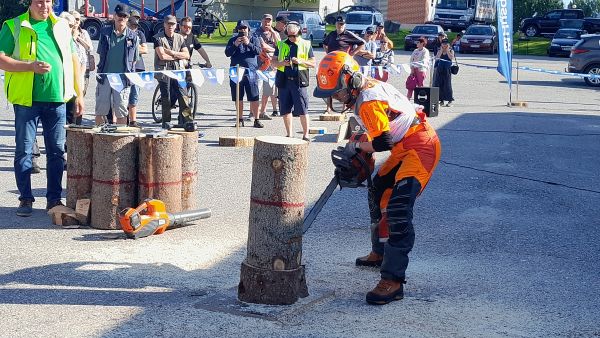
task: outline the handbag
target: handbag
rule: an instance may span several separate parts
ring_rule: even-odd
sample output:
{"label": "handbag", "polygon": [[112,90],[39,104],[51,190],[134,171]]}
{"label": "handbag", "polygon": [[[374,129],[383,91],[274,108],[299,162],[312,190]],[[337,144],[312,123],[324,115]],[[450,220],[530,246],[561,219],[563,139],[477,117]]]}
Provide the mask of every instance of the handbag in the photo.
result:
{"label": "handbag", "polygon": [[86,69],[89,73],[89,71],[94,71],[96,70],[96,66],[95,57],[93,54],[88,52],[87,55],[88,62],[87,65]]}
{"label": "handbag", "polygon": [[459,66],[455,56],[454,60],[455,64],[452,64],[450,68],[450,72],[454,75],[457,75],[459,71]]}
{"label": "handbag", "polygon": [[416,77],[412,72],[408,77],[406,81],[406,89],[410,90],[414,90],[417,86],[417,79]]}

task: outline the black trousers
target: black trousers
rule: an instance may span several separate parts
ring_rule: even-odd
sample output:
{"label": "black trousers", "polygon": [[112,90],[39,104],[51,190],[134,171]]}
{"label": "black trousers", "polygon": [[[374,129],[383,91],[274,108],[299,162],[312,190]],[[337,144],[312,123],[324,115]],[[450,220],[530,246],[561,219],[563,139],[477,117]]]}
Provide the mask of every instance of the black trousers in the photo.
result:
{"label": "black trousers", "polygon": [[162,122],[171,122],[171,108],[176,99],[178,101],[179,107],[178,123],[182,124],[186,122],[192,122],[193,118],[190,106],[186,88],[181,88],[176,80],[172,79],[168,79],[167,81],[160,81],[159,85],[161,96]]}

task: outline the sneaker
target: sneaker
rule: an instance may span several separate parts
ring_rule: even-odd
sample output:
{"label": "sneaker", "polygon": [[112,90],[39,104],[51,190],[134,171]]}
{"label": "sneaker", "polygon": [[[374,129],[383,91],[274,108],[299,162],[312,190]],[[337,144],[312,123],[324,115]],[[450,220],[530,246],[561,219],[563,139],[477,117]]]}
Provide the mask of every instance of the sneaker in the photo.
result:
{"label": "sneaker", "polygon": [[453,105],[453,101],[448,101],[445,106],[448,107],[452,107]]}
{"label": "sneaker", "polygon": [[47,211],[57,206],[64,206],[64,205],[60,199],[58,200],[52,201],[47,203],[46,207],[46,211]]}
{"label": "sneaker", "polygon": [[38,164],[36,159],[32,160],[32,168],[31,173],[33,174],[37,174],[41,172],[41,168]]}
{"label": "sneaker", "polygon": [[382,305],[387,304],[393,301],[403,299],[403,285],[406,281],[397,281],[384,279],[382,278],[377,285],[373,290],[367,293],[366,298],[367,303],[374,305]]}
{"label": "sneaker", "polygon": [[439,101],[439,106],[444,106],[444,104],[445,106],[444,101]]}
{"label": "sneaker", "polygon": [[312,141],[307,137],[303,137],[302,140],[303,140],[310,143]]}
{"label": "sneaker", "polygon": [[271,116],[275,117],[279,116],[278,111],[276,110],[274,110]]}
{"label": "sneaker", "polygon": [[32,205],[33,201],[29,200],[21,200],[19,206],[16,211],[16,215],[22,217],[28,217],[32,215]]}
{"label": "sneaker", "polygon": [[272,117],[269,116],[265,113],[261,113],[263,114],[259,115],[259,119],[262,120],[272,120]]}
{"label": "sneaker", "polygon": [[255,119],[254,122],[254,128],[264,128],[264,125],[257,119]]}
{"label": "sneaker", "polygon": [[141,128],[141,126],[138,122],[137,124],[137,121],[130,121],[128,125],[130,127],[134,127]]}
{"label": "sneaker", "polygon": [[383,255],[380,255],[372,251],[366,256],[357,258],[355,262],[356,266],[379,267],[381,266],[383,259]]}

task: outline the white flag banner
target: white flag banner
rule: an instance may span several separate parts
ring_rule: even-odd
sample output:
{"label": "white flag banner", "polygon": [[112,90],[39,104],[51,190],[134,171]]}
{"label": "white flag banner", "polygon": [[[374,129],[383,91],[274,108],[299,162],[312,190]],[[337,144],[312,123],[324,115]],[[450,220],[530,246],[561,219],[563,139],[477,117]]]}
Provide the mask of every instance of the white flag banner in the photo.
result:
{"label": "white flag banner", "polygon": [[223,69],[208,68],[206,69],[202,69],[203,74],[206,79],[212,84],[217,84],[221,85],[223,83],[225,75],[225,70]]}
{"label": "white flag banner", "polygon": [[148,90],[152,90],[155,88],[155,84],[154,77],[152,72],[143,72],[141,73],[127,73],[125,74],[130,81],[135,85],[139,86],[141,88]]}
{"label": "white flag banner", "polygon": [[191,69],[190,72],[192,80],[192,84],[193,82],[197,87],[201,87],[203,84],[205,80],[202,71],[199,69]]}
{"label": "white flag banner", "polygon": [[410,65],[408,64],[401,64],[402,67],[405,72],[409,74],[411,73]]}
{"label": "white flag banner", "polygon": [[178,78],[176,74],[173,71],[167,70],[163,71],[158,72],[161,73],[166,76],[172,79],[178,80]]}
{"label": "white flag banner", "polygon": [[259,78],[263,81],[268,83],[271,88],[274,86],[275,82],[276,70],[272,71],[264,71],[258,70],[256,71]]}
{"label": "white flag banner", "polygon": [[106,74],[109,82],[109,84],[115,91],[120,92],[124,89],[124,85],[121,78],[120,74],[108,73],[110,74]]}
{"label": "white flag banner", "polygon": [[377,73],[379,77],[383,77],[383,67],[381,66],[377,66]]}

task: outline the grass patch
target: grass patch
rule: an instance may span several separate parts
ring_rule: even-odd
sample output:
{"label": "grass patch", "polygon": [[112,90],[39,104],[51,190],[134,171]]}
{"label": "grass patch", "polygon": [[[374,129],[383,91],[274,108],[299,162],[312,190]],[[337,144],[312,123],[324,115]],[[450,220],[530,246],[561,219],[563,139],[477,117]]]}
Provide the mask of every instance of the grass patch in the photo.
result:
{"label": "grass patch", "polygon": [[[547,55],[547,50],[551,41],[547,38],[539,37],[531,38],[527,41],[519,40],[519,35],[517,32],[513,38],[513,55]],[[217,31],[210,39],[204,35],[199,39],[201,43],[205,44],[226,45],[229,39],[231,38],[233,30],[236,26],[236,22],[224,22],[228,32],[225,37],[220,37]],[[404,50],[404,40],[407,35],[410,34],[410,30],[406,29],[402,29],[397,33],[388,33],[388,37],[393,41],[395,50]],[[452,32],[448,32],[448,38],[451,42],[455,38],[457,33]],[[327,33],[335,30],[335,25],[326,25],[326,31]]]}

